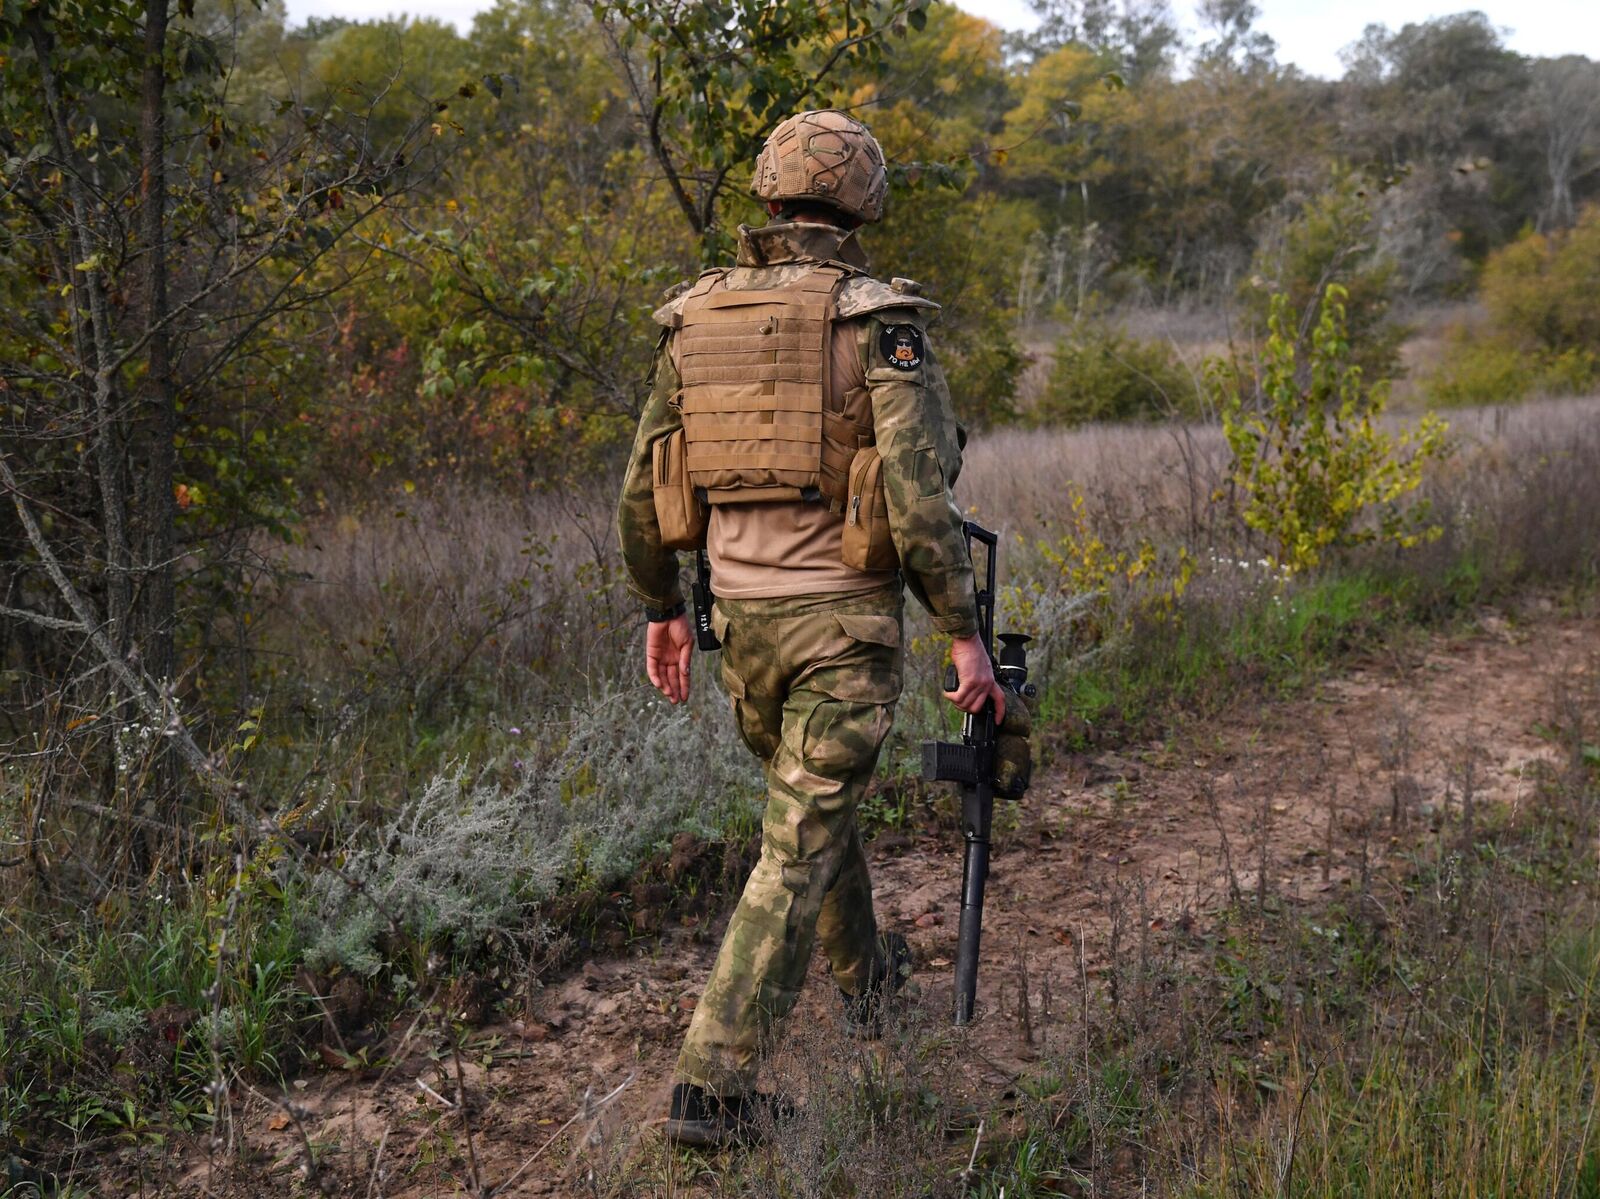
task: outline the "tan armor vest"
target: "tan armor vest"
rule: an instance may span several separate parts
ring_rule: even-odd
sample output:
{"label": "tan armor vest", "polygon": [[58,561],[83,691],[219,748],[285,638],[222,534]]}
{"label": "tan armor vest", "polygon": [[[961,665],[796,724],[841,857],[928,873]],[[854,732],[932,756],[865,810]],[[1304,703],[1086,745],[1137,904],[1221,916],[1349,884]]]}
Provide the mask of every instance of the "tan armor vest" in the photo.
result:
{"label": "tan armor vest", "polygon": [[841,511],[846,501],[851,461],[859,448],[874,441],[868,399],[852,394],[838,411],[829,399],[829,342],[838,290],[854,272],[835,263],[817,263],[795,278],[795,265],[740,273],[755,286],[731,288],[724,272],[709,272],[683,298],[678,338],[679,400],[684,436],[684,459],[690,485],[712,503],[823,499]]}

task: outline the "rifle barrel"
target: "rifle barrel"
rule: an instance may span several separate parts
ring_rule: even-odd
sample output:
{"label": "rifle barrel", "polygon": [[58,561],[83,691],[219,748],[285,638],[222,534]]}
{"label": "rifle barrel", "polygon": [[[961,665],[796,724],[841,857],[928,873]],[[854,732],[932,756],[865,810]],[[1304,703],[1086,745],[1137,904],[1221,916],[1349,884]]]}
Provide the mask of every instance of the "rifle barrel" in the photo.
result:
{"label": "rifle barrel", "polygon": [[965,848],[956,963],[954,1023],[959,1026],[970,1022],[975,1004],[983,909],[990,851],[989,826],[993,800],[988,785],[979,784],[964,789],[964,820]]}

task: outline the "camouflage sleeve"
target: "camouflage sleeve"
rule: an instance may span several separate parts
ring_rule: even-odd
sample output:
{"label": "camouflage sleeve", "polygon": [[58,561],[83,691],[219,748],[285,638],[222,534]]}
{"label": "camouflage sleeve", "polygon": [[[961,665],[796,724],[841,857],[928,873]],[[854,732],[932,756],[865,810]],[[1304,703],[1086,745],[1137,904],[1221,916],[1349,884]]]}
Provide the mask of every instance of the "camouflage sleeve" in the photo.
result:
{"label": "camouflage sleeve", "polygon": [[677,553],[661,545],[652,485],[652,443],[668,434],[681,424],[680,414],[668,404],[679,388],[679,379],[670,354],[670,332],[661,338],[652,369],[654,384],[641,416],[628,463],[618,508],[617,527],[628,591],[649,608],[668,608],[683,601]]}
{"label": "camouflage sleeve", "polygon": [[909,309],[877,312],[861,321],[858,343],[871,397],[876,443],[883,460],[883,478],[892,538],[910,591],[931,614],[936,630],[956,636],[968,636],[978,631],[973,569],[962,530],[962,515],[950,490],[962,464],[958,433],[948,389],[923,327],[923,313]]}

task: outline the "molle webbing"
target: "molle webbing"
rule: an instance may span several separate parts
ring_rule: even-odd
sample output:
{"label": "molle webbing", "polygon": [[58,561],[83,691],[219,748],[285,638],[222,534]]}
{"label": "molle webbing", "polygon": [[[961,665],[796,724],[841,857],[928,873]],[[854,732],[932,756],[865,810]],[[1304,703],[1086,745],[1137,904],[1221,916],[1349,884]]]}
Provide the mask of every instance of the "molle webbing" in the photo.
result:
{"label": "molle webbing", "polygon": [[729,289],[720,275],[704,277],[684,300],[678,344],[686,464],[692,486],[704,490],[710,503],[791,499],[818,492],[837,504],[843,502],[843,472],[834,480],[838,450],[824,454],[824,424],[832,442],[846,440],[827,404],[830,329],[836,292],[849,271],[821,264],[798,279],[771,288]]}

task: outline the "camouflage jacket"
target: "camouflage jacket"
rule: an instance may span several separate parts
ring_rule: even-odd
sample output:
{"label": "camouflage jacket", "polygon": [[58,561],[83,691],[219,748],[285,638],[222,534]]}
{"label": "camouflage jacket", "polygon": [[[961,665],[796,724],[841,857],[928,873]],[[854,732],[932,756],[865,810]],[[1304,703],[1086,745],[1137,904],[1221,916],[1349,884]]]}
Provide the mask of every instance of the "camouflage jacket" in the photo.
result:
{"label": "camouflage jacket", "polygon": [[[931,615],[936,630],[961,637],[978,631],[972,566],[962,532],[962,516],[951,491],[961,468],[961,435],[944,377],[925,331],[939,306],[917,295],[915,285],[899,280],[886,285],[861,272],[844,283],[837,300],[837,318],[852,325],[871,399],[876,444],[884,462],[883,476],[891,533],[907,586]],[[619,538],[630,592],[646,606],[667,609],[683,600],[677,553],[662,547],[654,509],[651,474],[653,442],[680,426],[680,416],[670,403],[680,386],[670,349],[676,298],[655,314],[665,328],[652,366],[653,386],[641,416],[627,469],[618,512]],[[765,286],[782,286],[785,263],[795,263],[796,276],[816,260],[838,261],[862,271],[864,260],[853,234],[826,225],[798,223],[739,228],[739,254],[732,272],[763,271]],[[891,364],[885,355],[888,332],[910,325],[922,335],[921,361],[913,370]]]}

